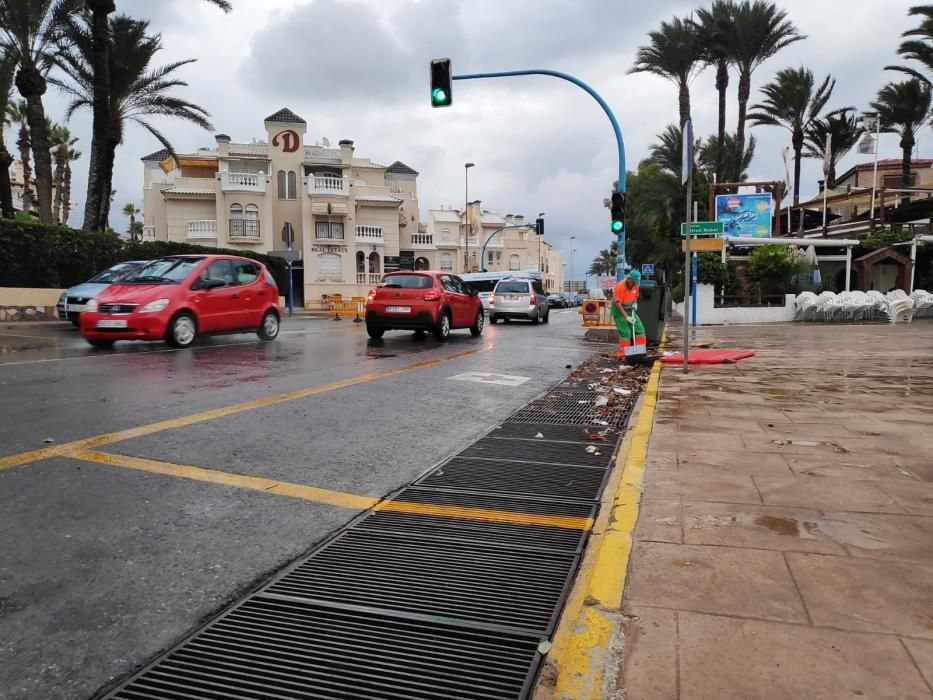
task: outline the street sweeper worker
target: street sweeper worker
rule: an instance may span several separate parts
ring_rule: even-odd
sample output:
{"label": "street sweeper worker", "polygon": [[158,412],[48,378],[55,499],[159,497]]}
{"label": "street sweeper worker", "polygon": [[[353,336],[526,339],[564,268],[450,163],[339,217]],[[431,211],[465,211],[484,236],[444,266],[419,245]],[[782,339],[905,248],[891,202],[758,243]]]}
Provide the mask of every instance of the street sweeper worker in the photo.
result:
{"label": "street sweeper worker", "polygon": [[645,328],[636,313],[637,301],[639,296],[641,276],[639,271],[633,269],[628,271],[623,280],[617,283],[613,292],[612,316],[620,337],[619,345],[620,351],[624,352],[625,348],[635,345],[646,346]]}

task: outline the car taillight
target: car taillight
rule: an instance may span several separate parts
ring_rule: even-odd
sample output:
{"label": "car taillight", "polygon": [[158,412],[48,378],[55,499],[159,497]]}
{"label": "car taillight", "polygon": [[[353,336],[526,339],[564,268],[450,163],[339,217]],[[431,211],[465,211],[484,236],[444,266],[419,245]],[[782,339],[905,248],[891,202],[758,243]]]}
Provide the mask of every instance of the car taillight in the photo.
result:
{"label": "car taillight", "polygon": [[424,294],[423,299],[425,301],[437,301],[440,297],[439,293],[435,290],[430,290]]}
{"label": "car taillight", "polygon": [[368,294],[366,299],[370,302],[374,301],[376,295],[376,291],[375,289],[371,289]]}
{"label": "car taillight", "polygon": [[491,306],[494,306],[494,298],[490,298],[488,303],[490,307]]}
{"label": "car taillight", "polygon": [[536,296],[533,294],[532,293],[529,297],[529,305],[534,305],[536,302]]}

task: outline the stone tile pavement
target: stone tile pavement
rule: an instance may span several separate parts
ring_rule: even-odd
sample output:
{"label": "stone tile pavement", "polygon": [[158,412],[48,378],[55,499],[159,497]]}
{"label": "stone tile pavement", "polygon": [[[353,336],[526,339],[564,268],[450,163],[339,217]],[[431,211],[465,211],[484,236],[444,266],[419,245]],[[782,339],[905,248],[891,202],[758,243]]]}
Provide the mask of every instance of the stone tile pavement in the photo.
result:
{"label": "stone tile pavement", "polygon": [[649,445],[645,487],[624,599],[624,656],[617,684],[628,700],[680,698],[933,698],[933,322],[922,321],[907,325],[838,326],[798,324],[698,329],[697,339],[714,338],[717,347],[750,347],[759,354],[734,365],[694,368],[685,376],[679,366],[663,369],[655,421]]}

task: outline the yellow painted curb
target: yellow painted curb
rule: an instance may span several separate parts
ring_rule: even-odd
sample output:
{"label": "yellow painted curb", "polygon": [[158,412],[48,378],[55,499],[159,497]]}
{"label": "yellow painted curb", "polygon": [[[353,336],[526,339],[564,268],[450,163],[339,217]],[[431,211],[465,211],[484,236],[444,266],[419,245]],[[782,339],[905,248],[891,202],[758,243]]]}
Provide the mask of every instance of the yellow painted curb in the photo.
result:
{"label": "yellow painted curb", "polygon": [[626,436],[621,446],[585,556],[546,661],[535,697],[565,700],[602,700],[607,696],[605,671],[609,669],[618,614],[621,610],[623,594],[635,527],[638,515],[647,450],[654,417],[662,363],[655,362],[642,398],[635,426]]}

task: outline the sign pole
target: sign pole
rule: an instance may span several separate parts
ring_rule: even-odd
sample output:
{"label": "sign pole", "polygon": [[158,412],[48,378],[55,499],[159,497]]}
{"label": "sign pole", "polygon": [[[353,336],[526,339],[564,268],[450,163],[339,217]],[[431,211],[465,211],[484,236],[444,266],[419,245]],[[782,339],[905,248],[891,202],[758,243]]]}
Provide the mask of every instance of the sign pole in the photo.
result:
{"label": "sign pole", "polygon": [[698,271],[698,254],[693,251],[692,256],[691,294],[692,300],[691,312],[692,314],[692,325],[694,329],[694,334],[697,323],[697,293]]}
{"label": "sign pole", "polygon": [[288,290],[287,288],[288,296],[287,302],[288,310],[288,316],[292,318],[293,312],[293,278],[292,269],[293,265],[290,259],[287,264],[288,282]]}
{"label": "sign pole", "polygon": [[682,161],[682,184],[686,183],[686,220],[685,257],[683,281],[684,293],[683,322],[683,369],[685,374],[689,372],[688,365],[689,339],[689,312],[691,297],[690,271],[691,263],[691,244],[690,227],[692,211],[692,186],[693,182],[692,167],[692,122],[688,119],[683,126]]}

